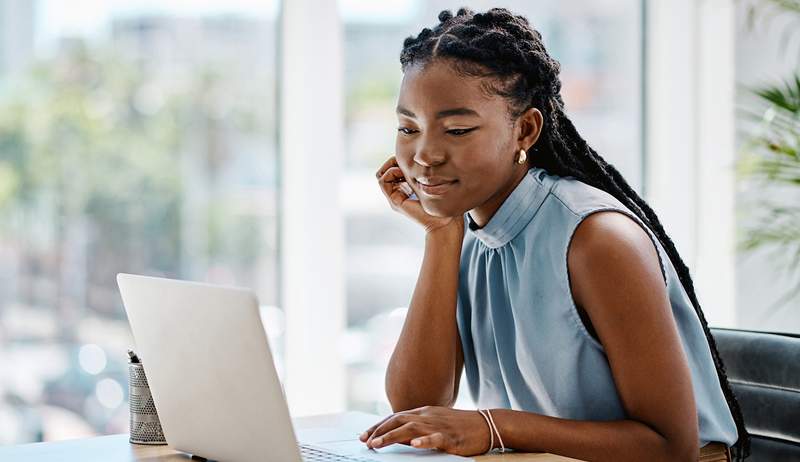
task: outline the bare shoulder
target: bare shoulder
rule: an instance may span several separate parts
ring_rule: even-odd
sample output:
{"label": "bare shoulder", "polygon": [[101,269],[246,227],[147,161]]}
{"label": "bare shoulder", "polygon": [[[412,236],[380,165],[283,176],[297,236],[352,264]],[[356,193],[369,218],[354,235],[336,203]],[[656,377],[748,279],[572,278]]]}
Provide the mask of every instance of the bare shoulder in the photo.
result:
{"label": "bare shoulder", "polygon": [[624,295],[619,293],[621,288],[625,288],[626,293],[664,289],[664,282],[657,252],[653,242],[645,230],[631,218],[622,213],[614,211],[602,211],[591,214],[580,223],[574,233],[568,250],[567,261],[573,295],[576,303],[588,308],[589,302],[598,297],[604,298]]}

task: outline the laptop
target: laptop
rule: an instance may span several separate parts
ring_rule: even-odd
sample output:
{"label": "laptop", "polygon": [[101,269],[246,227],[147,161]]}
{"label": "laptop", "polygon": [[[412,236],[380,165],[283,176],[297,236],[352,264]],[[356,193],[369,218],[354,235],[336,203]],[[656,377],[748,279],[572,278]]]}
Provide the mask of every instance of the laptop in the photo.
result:
{"label": "laptop", "polygon": [[260,316],[258,298],[248,289],[120,273],[117,280],[138,353],[142,360],[167,444],[173,448],[203,458],[228,462],[375,461],[399,462],[422,458],[440,461],[462,461],[468,459],[435,451],[395,445],[377,450],[368,449],[357,437],[357,433],[378,421],[377,416],[353,413],[333,428],[314,428],[299,432],[301,444],[297,439]]}

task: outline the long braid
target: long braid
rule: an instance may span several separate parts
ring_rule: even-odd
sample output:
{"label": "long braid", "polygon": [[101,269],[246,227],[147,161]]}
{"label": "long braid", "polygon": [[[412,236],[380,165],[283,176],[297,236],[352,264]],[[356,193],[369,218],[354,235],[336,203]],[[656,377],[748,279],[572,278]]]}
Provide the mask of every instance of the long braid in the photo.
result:
{"label": "long braid", "polygon": [[710,348],[721,388],[735,421],[739,437],[732,450],[737,461],[743,460],[750,454],[750,438],[745,427],[741,409],[728,381],[724,365],[696,296],[692,279],[689,271],[653,210],[630,186],[614,166],[606,162],[580,135],[564,111],[564,103],[561,97],[560,64],[547,53],[540,33],[533,28],[525,17],[515,15],[503,8],[494,8],[484,13],[473,13],[469,8],[460,8],[455,16],[448,10],[442,11],[438,17],[440,22],[433,29],[425,28],[415,37],[405,38],[400,58],[404,73],[411,65],[424,65],[435,60],[445,60],[464,76],[489,77],[482,86],[488,93],[503,96],[510,102],[509,120],[512,121],[530,107],[537,107],[543,114],[545,127],[537,143],[530,150],[529,162],[559,176],[570,176],[611,194],[640,218],[654,233],[664,248],[698,316]]}

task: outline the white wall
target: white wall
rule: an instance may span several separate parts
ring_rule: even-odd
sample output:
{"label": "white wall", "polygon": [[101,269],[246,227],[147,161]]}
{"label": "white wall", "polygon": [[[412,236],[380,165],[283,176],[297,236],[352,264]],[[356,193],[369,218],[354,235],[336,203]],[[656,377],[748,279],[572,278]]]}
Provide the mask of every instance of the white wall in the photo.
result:
{"label": "white wall", "polygon": [[282,4],[280,68],[280,120],[281,198],[280,220],[281,306],[286,312],[286,375],[284,383],[291,412],[294,416],[342,411],[345,406],[345,367],[339,348],[345,327],[343,218],[338,192],[343,161],[343,65],[341,24],[336,2],[325,0],[290,0]]}
{"label": "white wall", "polygon": [[9,74],[26,67],[33,55],[34,25],[34,0],[0,0],[0,79],[5,74]]}
{"label": "white wall", "polygon": [[700,304],[710,324],[718,326],[735,325],[734,277],[733,260],[734,253],[733,154],[733,0],[648,0],[646,11],[645,103],[646,199],[654,209],[690,270]]}

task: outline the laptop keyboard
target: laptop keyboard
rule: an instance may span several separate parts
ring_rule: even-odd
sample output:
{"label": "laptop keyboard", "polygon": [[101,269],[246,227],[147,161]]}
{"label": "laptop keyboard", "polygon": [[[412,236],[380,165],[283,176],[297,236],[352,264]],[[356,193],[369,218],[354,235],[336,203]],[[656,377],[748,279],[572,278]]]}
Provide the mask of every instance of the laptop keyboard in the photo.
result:
{"label": "laptop keyboard", "polygon": [[368,459],[360,457],[340,455],[313,446],[302,444],[300,446],[301,455],[304,462],[376,462],[372,459]]}

